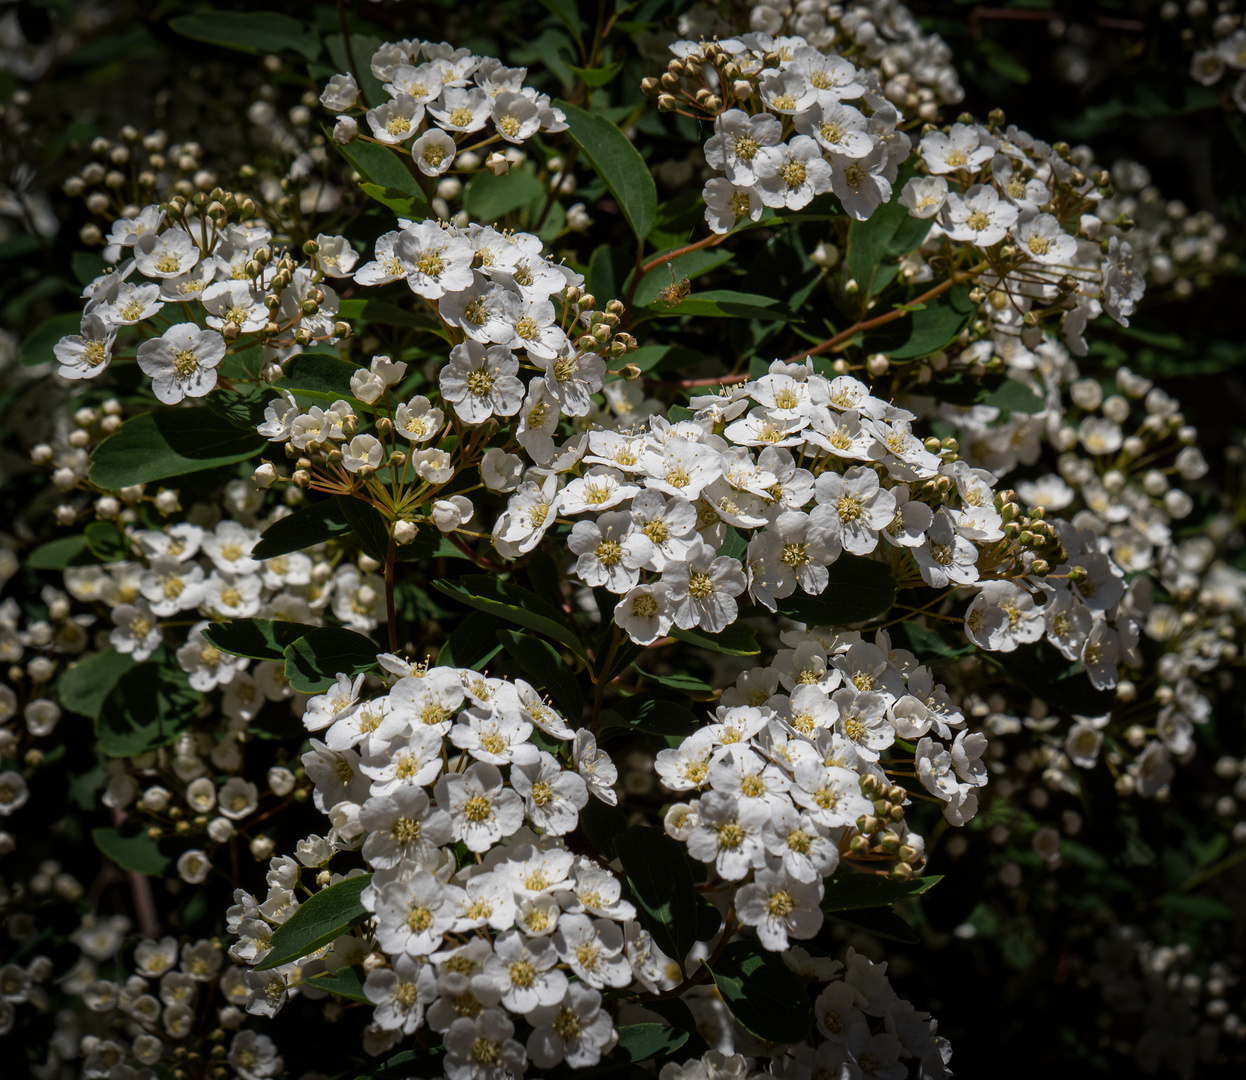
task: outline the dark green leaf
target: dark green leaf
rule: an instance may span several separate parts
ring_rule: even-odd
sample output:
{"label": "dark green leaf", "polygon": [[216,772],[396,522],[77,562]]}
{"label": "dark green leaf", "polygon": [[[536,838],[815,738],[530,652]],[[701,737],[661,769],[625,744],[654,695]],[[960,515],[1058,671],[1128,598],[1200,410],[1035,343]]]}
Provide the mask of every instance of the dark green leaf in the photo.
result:
{"label": "dark green leaf", "polygon": [[572,723],[578,723],[583,711],[584,702],[579,682],[559,652],[546,642],[530,634],[499,628],[496,632],[497,641],[522,665],[522,677],[539,689],[548,691],[555,704]]}
{"label": "dark green leaf", "polygon": [[885,907],[852,909],[850,917],[839,914],[830,916],[835,921],[884,939],[910,944],[918,943],[920,939],[908,922],[890,908]]}
{"label": "dark green leaf", "polygon": [[604,86],[614,79],[623,68],[623,62],[619,61],[601,68],[587,69],[572,66],[571,69],[586,86],[596,88]]}
{"label": "dark green leaf", "polygon": [[630,731],[638,731],[661,736],[687,736],[702,726],[697,716],[678,703],[644,693],[640,693],[616,702],[610,709],[603,710],[600,719],[600,729],[604,736],[607,729],[622,727]]}
{"label": "dark green leaf", "polygon": [[379,562],[385,563],[387,559],[389,536],[389,531],[385,520],[376,508],[360,499],[347,496],[338,496],[337,501],[339,509],[363,551]]}
{"label": "dark green leaf", "polygon": [[92,252],[78,251],[73,254],[71,262],[74,275],[80,284],[86,286],[109,270],[110,266],[103,256]]}
{"label": "dark green leaf", "polygon": [[254,54],[277,53],[286,50],[296,51],[309,60],[315,60],[321,49],[319,37],[303,23],[286,15],[270,12],[248,12],[233,11],[226,13],[209,13],[182,15],[170,20],[168,26],[177,33],[189,38],[236,50]]}
{"label": "dark green leaf", "polygon": [[760,294],[738,292],[727,290],[708,290],[694,294],[674,308],[659,301],[648,305],[646,310],[652,314],[663,316],[687,316],[761,319],[767,321],[790,321],[799,318],[780,301]]}
{"label": "dark green leaf", "polygon": [[1114,697],[1111,691],[1095,689],[1079,662],[1070,662],[1044,641],[1022,646],[1009,653],[980,653],[984,657],[1007,673],[1013,680],[1035,697],[1051,706],[1075,715],[1088,716],[1105,715],[1111,711]]}
{"label": "dark green leaf", "polygon": [[244,461],[254,456],[266,443],[259,435],[244,432],[206,407],[163,409],[131,418],[95,449],[89,479],[102,488],[112,490]]}
{"label": "dark green leaf", "polygon": [[280,966],[303,957],[338,938],[371,917],[360,901],[360,896],[371,880],[370,873],[343,880],[310,896],[287,921],[277,927],[272,936],[272,950],[255,969],[265,970]]}
{"label": "dark green leaf", "polygon": [[81,330],[82,316],[80,312],[71,312],[53,316],[43,322],[26,337],[22,344],[21,353],[23,365],[30,366],[55,361],[53,350],[62,338],[69,335],[78,335]]}
{"label": "dark green leaf", "polygon": [[1016,412],[1030,414],[1041,412],[1045,407],[1045,401],[1017,379],[1008,378],[996,389],[985,397],[982,403],[1009,413]]}
{"label": "dark green leaf", "polygon": [[930,355],[948,345],[957,335],[978,308],[969,297],[969,290],[963,286],[957,286],[920,309],[869,332],[865,337],[863,346],[872,352],[883,352],[893,359],[911,359]]}
{"label": "dark green leaf", "polygon": [[924,663],[930,663],[932,657],[950,659],[973,652],[975,648],[971,643],[954,646],[947,643],[939,633],[914,621],[905,621],[891,628],[893,638],[904,644]]}
{"label": "dark green leaf", "polygon": [[713,694],[714,690],[709,684],[700,679],[690,675],[679,673],[662,675],[646,671],[637,665],[633,665],[636,671],[649,681],[673,690],[688,694]]}
{"label": "dark green leaf", "polygon": [[615,849],[637,908],[639,921],[649,931],[658,947],[682,967],[686,955],[696,942],[698,897],[686,848],[657,829],[635,824],[615,838]]}
{"label": "dark green leaf", "polygon": [[87,548],[102,562],[118,562],[131,557],[131,549],[129,541],[114,523],[106,521],[95,521],[86,526],[84,535]]}
{"label": "dark green leaf", "polygon": [[496,636],[497,619],[494,615],[481,611],[473,611],[460,621],[439,651],[437,658],[437,665],[479,670],[502,650]]}
{"label": "dark green leaf", "polygon": [[370,182],[360,182],[360,188],[365,194],[392,210],[401,218],[418,219],[426,216],[426,207],[420,197],[406,194],[397,189]]}
{"label": "dark green leaf", "polygon": [[101,751],[110,757],[132,757],[172,743],[197,715],[201,695],[192,690],[181,671],[146,660],[121,675],[103,700],[98,717],[98,744]]}
{"label": "dark green leaf", "polygon": [[89,552],[85,535],[77,534],[52,540],[35,548],[27,558],[26,565],[29,569],[40,570],[54,569],[62,570],[68,566],[94,563],[97,559]]}
{"label": "dark green leaf", "polygon": [[727,526],[723,543],[717,548],[717,555],[733,558],[742,563],[747,552],[747,540],[733,527]]}
{"label": "dark green leaf", "polygon": [[249,431],[253,431],[266,420],[266,406],[272,395],[267,385],[263,388],[252,386],[237,390],[219,389],[206,399],[206,406],[236,427]]}
{"label": "dark green leaf", "polygon": [[741,939],[729,943],[711,969],[715,983],[724,1002],[744,1028],[763,1041],[784,1044],[800,1043],[808,1036],[813,1024],[813,1009],[801,978],[787,967],[780,953],[765,951],[757,940]]}
{"label": "dark green leaf", "polygon": [[347,299],[339,302],[339,316],[344,319],[360,319],[370,323],[394,326],[431,327],[435,324],[429,319],[416,312],[409,311],[393,303],[377,299],[366,300],[360,299]]}
{"label": "dark green leaf", "polygon": [[285,674],[294,689],[306,693],[319,693],[333,685],[339,673],[352,677],[375,667],[379,648],[371,639],[352,631],[335,627],[323,627],[310,630],[284,648]]}
{"label": "dark green leaf", "polygon": [[[846,259],[846,270],[849,277],[857,282],[862,311],[866,302],[895,276],[895,266],[884,266],[921,245],[933,222],[933,218],[919,219],[911,217],[906,207],[893,198],[890,202],[883,204],[865,221],[851,221],[848,230],[848,253]],[[897,191],[904,181],[902,176],[897,181]]]}
{"label": "dark green leaf", "polygon": [[617,1028],[618,1042],[610,1057],[610,1062],[640,1062],[671,1054],[685,1044],[691,1036],[689,1032],[657,1023],[640,1023]]}
{"label": "dark green leaf", "polygon": [[866,557],[843,553],[828,569],[830,582],[822,593],[815,596],[799,590],[777,602],[779,612],[809,626],[835,626],[861,622],[881,615],[890,609],[896,597],[896,584],[886,564]]}
{"label": "dark green leaf", "polygon": [[498,176],[488,169],[482,169],[474,174],[463,192],[464,206],[473,221],[488,222],[495,221],[512,211],[516,210],[544,197],[546,193],[545,187],[528,168],[513,168],[505,174]]}
{"label": "dark green leaf", "polygon": [[578,43],[581,39],[583,25],[576,5],[575,0],[539,0],[542,6],[546,8],[573,36]]}
{"label": "dark green leaf", "polygon": [[392,189],[397,195],[411,199],[415,217],[427,216],[429,211],[417,179],[408,168],[409,154],[401,150],[359,140],[344,145],[333,143],[365,181],[384,189]]}
{"label": "dark green leaf", "polygon": [[306,980],[302,986],[324,990],[347,999],[365,1004],[372,1004],[363,991],[364,982],[358,967],[350,966],[339,969],[336,973],[320,975]]}
{"label": "dark green leaf", "polygon": [[261,660],[282,660],[285,648],[307,633],[320,628],[308,624],[251,618],[242,618],[212,623],[202,631],[203,636],[214,646],[224,652]]}
{"label": "dark green leaf", "polygon": [[[370,105],[375,107],[388,98],[380,81],[370,71],[370,59],[383,42],[379,37],[360,33],[350,33],[350,50],[348,54],[344,34],[338,33],[325,37],[325,45],[335,73],[352,73]],[[354,57],[357,69],[351,72],[350,54]]]}
{"label": "dark green leaf", "polygon": [[628,827],[626,814],[620,806],[607,804],[596,798],[590,798],[588,803],[580,813],[580,828],[586,838],[596,851],[608,860],[614,859],[616,855],[615,843],[617,839]]}
{"label": "dark green leaf", "polygon": [[844,911],[884,907],[889,907],[900,899],[920,895],[942,880],[942,876],[938,875],[916,878],[906,882],[896,881],[886,876],[841,869],[827,885],[821,907],[822,911],[827,914]]}
{"label": "dark green leaf", "polygon": [[636,236],[642,241],[653,227],[657,213],[657,197],[656,188],[648,166],[638,151],[615,123],[599,115],[593,115],[567,102],[559,101],[558,106],[566,115],[570,136],[609,189]]}
{"label": "dark green leaf", "polygon": [[756,639],[756,632],[753,627],[741,622],[735,622],[716,634],[708,634],[698,629],[688,630],[673,628],[670,633],[672,637],[697,646],[730,655],[756,655],[761,651]]}
{"label": "dark green leaf", "polygon": [[296,395],[330,401],[344,399],[355,402],[349,380],[357,369],[356,365],[342,359],[335,354],[323,353],[301,353],[286,363],[284,375],[273,385],[278,389],[286,389]]}
{"label": "dark green leaf", "polygon": [[252,558],[263,560],[306,549],[315,545],[350,534],[351,530],[337,500],[331,498],[298,509],[277,521],[264,531],[252,551]]}
{"label": "dark green leaf", "polygon": [[136,664],[131,655],[119,653],[110,648],[89,655],[64,671],[56,683],[57,700],[64,710],[97,720],[104,701],[118,680]]}
{"label": "dark green leaf", "polygon": [[511,622],[542,634],[566,646],[583,659],[588,660],[584,646],[576,633],[566,622],[562,611],[530,591],[512,583],[486,575],[466,575],[454,581],[443,579],[433,582],[433,587],[449,597],[476,609],[499,616]]}
{"label": "dark green leaf", "polygon": [[148,837],[145,831],[122,831],[116,828],[94,828],[92,832],[92,839],[97,849],[120,868],[159,878],[166,876],[173,866],[174,858],[162,851],[157,841]]}

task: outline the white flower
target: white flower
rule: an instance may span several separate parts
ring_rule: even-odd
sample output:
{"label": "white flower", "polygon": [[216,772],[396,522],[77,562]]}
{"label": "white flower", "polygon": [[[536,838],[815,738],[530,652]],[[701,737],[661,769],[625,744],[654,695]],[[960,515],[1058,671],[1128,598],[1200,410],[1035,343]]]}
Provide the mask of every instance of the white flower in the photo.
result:
{"label": "white flower", "polygon": [[438,176],[444,173],[453,165],[457,149],[454,140],[444,131],[438,128],[431,128],[417,139],[411,149],[412,157],[420,171],[426,176]]}
{"label": "white flower", "polygon": [[163,638],[159,623],[149,605],[143,599],[131,604],[120,604],[113,608],[111,616],[116,628],[110,633],[109,640],[116,652],[130,654],[136,662],[146,660],[161,643]]}
{"label": "white flower", "polygon": [[832,182],[832,167],[823,159],[821,149],[813,139],[806,135],[795,135],[785,147],[773,174],[760,180],[757,186],[763,201],[768,206],[777,208],[802,209],[816,196],[830,190]]}
{"label": "white flower", "polygon": [[561,917],[552,940],[559,956],[584,983],[596,988],[608,986],[620,987],[628,985],[632,977],[631,967],[624,952],[624,939],[622,931],[617,923],[604,919],[590,919],[587,915],[567,913]]}
{"label": "white flower", "polygon": [[809,514],[810,527],[825,532],[827,543],[837,541],[845,549],[857,555],[869,554],[877,545],[879,532],[892,523],[896,510],[896,497],[888,490],[881,488],[877,473],[865,466],[854,466],[841,475],[833,472],[825,472],[816,480],[815,489],[818,505]]}
{"label": "white flower", "polygon": [[9,770],[0,774],[0,816],[7,816],[19,809],[29,800],[29,788],[24,778],[17,771]]}
{"label": "white flower", "polygon": [[444,421],[444,415],[441,409],[431,406],[428,398],[422,395],[417,395],[408,402],[397,406],[394,417],[394,426],[396,433],[414,443],[428,441],[440,430]]}
{"label": "white flower", "polygon": [[334,113],[343,112],[352,108],[355,104],[359,93],[359,89],[353,74],[335,74],[328,82],[319,99],[322,105]]}
{"label": "white flower", "polygon": [[651,644],[668,633],[673,620],[673,610],[669,595],[669,587],[661,582],[634,586],[626,593],[615,607],[613,615],[614,622],[627,633],[632,641],[644,645]]}
{"label": "white flower", "polygon": [[837,102],[829,102],[824,105],[816,103],[796,116],[794,122],[797,131],[816,140],[826,150],[846,158],[859,158],[867,156],[875,147],[875,140],[868,134],[868,122],[862,113],[853,107]]}
{"label": "white flower", "polygon": [[612,805],[617,805],[617,795],[613,789],[613,785],[617,780],[617,769],[607,754],[597,747],[594,736],[586,729],[581,729],[576,732],[572,748],[572,756],[578,773],[584,780],[591,794],[602,801]]}
{"label": "white flower", "polygon": [[758,221],[766,205],[755,186],[739,186],[718,176],[707,181],[702,196],[706,205],[704,216],[711,230],[716,233],[727,233],[742,220]]}
{"label": "white flower", "polygon": [[451,349],[449,364],[442,369],[439,384],[443,398],[454,405],[456,413],[469,424],[481,424],[493,415],[510,416],[518,412],[522,404],[524,392],[523,384],[516,376],[518,361],[508,348],[497,345],[487,348],[479,342],[468,340]]}
{"label": "white flower", "polygon": [[746,187],[752,186],[760,179],[773,175],[783,160],[779,145],[782,140],[782,126],[778,118],[768,113],[760,113],[751,117],[740,109],[731,109],[717,115],[714,125],[715,133],[705,144],[706,161],[711,167],[723,172],[728,180],[735,184]]}
{"label": "white flower", "polygon": [[386,953],[422,956],[432,953],[440,947],[443,937],[454,926],[456,909],[464,894],[461,888],[441,882],[426,870],[419,869],[407,880],[390,881],[376,889],[374,898],[377,942]]}
{"label": "white flower", "polygon": [[418,103],[410,95],[400,94],[392,99],[367,111],[366,118],[374,136],[379,141],[392,145],[401,144],[411,137],[424,119],[424,106]]}
{"label": "white flower", "polygon": [[597,1065],[616,1038],[609,1014],[601,1009],[601,993],[578,982],[569,984],[562,1002],[536,1007],[528,1012],[527,1019],[534,1029],[527,1041],[528,1056],[538,1068],[549,1070],[565,1060],[573,1070]]}
{"label": "white flower", "polygon": [[498,1008],[485,1008],[472,1018],[461,1016],[453,1022],[445,1033],[446,1059],[443,1067],[449,1080],[507,1080],[522,1075],[526,1066],[526,1054],[522,1045],[513,1039],[514,1026]]}
{"label": "white flower", "polygon": [[563,771],[555,758],[542,750],[538,761],[513,766],[510,777],[512,786],[524,801],[528,820],[544,834],[561,835],[571,832],[578,825],[578,813],[588,802],[588,790],[584,779],[576,773]]}
{"label": "white flower", "polygon": [[931,218],[941,210],[948,196],[948,183],[943,177],[913,177],[905,185],[899,198],[899,203],[908,209],[913,218]]}
{"label": "white flower", "polygon": [[716,557],[713,549],[704,543],[698,548],[690,549],[686,561],[667,564],[660,581],[668,587],[668,596],[674,608],[674,621],[682,630],[699,626],[709,633],[717,633],[735,621],[738,611],[736,597],[746,590],[747,583],[742,567],[736,559],[725,556]]}
{"label": "white flower", "polygon": [[226,343],[219,333],[209,330],[201,330],[193,324],[185,323],[170,327],[161,337],[143,342],[137,349],[137,358],[140,369],[153,378],[153,390],[158,400],[172,405],[186,397],[203,397],[217,385],[216,367],[225,356]]}
{"label": "white flower", "polygon": [[140,273],[150,278],[169,279],[185,274],[193,268],[199,260],[200,252],[188,234],[179,228],[173,228],[159,235],[148,233],[138,238],[134,246],[135,263]]}
{"label": "white flower", "polygon": [[82,320],[80,334],[67,336],[61,339],[54,348],[53,353],[59,364],[57,374],[65,378],[75,380],[95,377],[103,372],[112,358],[112,350],[116,335],[116,327],[97,314],[92,313],[84,316]]}
{"label": "white flower", "polygon": [[765,865],[765,850],[761,831],[770,818],[769,806],[761,800],[738,800],[727,794],[710,791],[699,800],[696,823],[687,839],[689,854],[698,861],[715,864],[718,874],[725,879],[735,881],[744,878],[751,869],[759,869]]}
{"label": "white flower", "polygon": [[501,991],[501,1002],[508,1010],[525,1015],[538,1006],[550,1006],[562,1000],[568,985],[566,975],[554,966],[559,959],[551,938],[526,939],[518,930],[499,935],[494,943],[495,953],[484,961],[484,972]]}
{"label": "white flower", "polygon": [[513,792],[504,789],[501,775],[496,766],[486,762],[476,761],[464,773],[442,776],[434,788],[438,806],[451,814],[454,839],[463,841],[470,851],[485,851],[504,836],[512,835],[522,824],[524,813],[522,800]]}
{"label": "white flower", "polygon": [[920,152],[930,172],[936,174],[950,173],[964,169],[975,174],[994,154],[993,148],[981,144],[980,129],[975,125],[953,124],[949,135],[938,131],[931,131],[920,140]]}
{"label": "white flower", "polygon": [[[464,237],[452,235],[431,220],[410,226],[398,235],[392,246],[393,258],[401,266],[413,293],[434,301],[449,292],[460,291],[469,287],[473,280],[471,265],[473,254],[471,246]],[[363,284],[377,284],[382,282],[363,279],[362,275],[370,267],[366,266],[354,276]],[[378,261],[380,257],[382,239],[377,242]]]}
{"label": "white flower", "polygon": [[881,143],[863,157],[858,158],[837,154],[831,154],[832,176],[832,190],[839,199],[846,213],[857,220],[867,220],[880,203],[889,201],[892,193],[891,183],[887,177],[889,166],[888,146]]}
{"label": "white flower", "polygon": [[824,919],[819,906],[823,893],[821,879],[810,882],[798,880],[780,866],[776,868],[765,868],[757,871],[752,882],[739,890],[736,895],[736,909],[742,924],[755,927],[758,939],[764,948],[771,951],[787,950],[789,936],[804,940],[815,936]]}
{"label": "white flower", "polygon": [[369,834],[363,846],[363,855],[371,866],[385,870],[406,860],[422,866],[435,857],[438,846],[449,843],[452,833],[450,817],[444,810],[431,808],[426,794],[420,787],[405,785],[394,790],[390,795],[370,798],[360,809],[359,822]]}
{"label": "white flower", "polygon": [[261,330],[270,317],[263,303],[263,295],[256,292],[248,282],[230,280],[212,284],[205,289],[201,299],[205,309],[210,313],[206,320],[210,327],[221,330],[228,326],[237,327],[240,332],[249,333]]}
{"label": "white flower", "polygon": [[405,954],[393,958],[393,968],[375,968],[368,973],[363,988],[364,995],[374,1004],[373,1022],[383,1029],[400,1031],[403,1035],[411,1035],[422,1025],[425,1007],[435,999],[435,974],[432,967]]}
{"label": "white flower", "polygon": [[995,189],[989,185],[975,184],[963,196],[954,192],[949,194],[943,213],[945,228],[950,239],[970,242],[982,247],[990,246],[1004,239],[1008,231],[1017,221],[1018,211],[1015,205],[1001,199]]}

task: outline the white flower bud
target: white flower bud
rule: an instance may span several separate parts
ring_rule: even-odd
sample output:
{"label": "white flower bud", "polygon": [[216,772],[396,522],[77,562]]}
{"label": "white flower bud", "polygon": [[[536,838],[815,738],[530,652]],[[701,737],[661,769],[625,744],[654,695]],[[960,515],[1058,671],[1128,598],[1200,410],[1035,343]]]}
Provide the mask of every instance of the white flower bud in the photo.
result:
{"label": "white flower bud", "polygon": [[515,490],[521,481],[523,464],[518,456],[506,453],[498,448],[490,448],[483,456],[480,466],[481,477],[485,485],[492,490],[506,492]]}
{"label": "white flower bud", "polygon": [[399,520],[394,523],[393,530],[393,536],[397,544],[402,545],[410,544],[415,538],[417,534],[417,528],[414,522],[407,520]]}
{"label": "white flower bud", "polygon": [[275,848],[274,840],[266,836],[258,836],[252,840],[249,846],[250,853],[258,861],[262,861],[270,858]]}
{"label": "white flower bud", "polygon": [[1102,408],[1105,416],[1117,423],[1123,423],[1128,418],[1130,410],[1129,402],[1125,398],[1118,395],[1114,395],[1104,400]]}
{"label": "white flower bud", "polygon": [[275,766],[268,769],[267,780],[270,790],[279,797],[283,797],[291,793],[295,786],[296,778],[293,772],[287,768],[279,766]]}
{"label": "white flower bud", "polygon": [[358,123],[352,116],[339,116],[333,130],[333,137],[336,142],[344,144],[354,140],[358,134]]}
{"label": "white flower bud", "polygon": [[48,444],[44,443],[40,443],[33,447],[31,451],[31,460],[33,464],[42,465],[51,461],[54,452],[52,447]]}
{"label": "white flower bud", "polygon": [[168,514],[176,512],[180,505],[177,491],[169,489],[161,489],[156,496],[154,502],[158,511],[163,514]]}
{"label": "white flower bud", "polygon": [[495,176],[500,176],[504,175],[509,171],[510,163],[505,155],[498,152],[493,152],[488,159],[487,164]]}
{"label": "white flower bud", "polygon": [[1182,519],[1189,515],[1193,508],[1193,501],[1189,495],[1180,489],[1173,489],[1165,494],[1164,499],[1165,510],[1174,519]]}
{"label": "white flower bud", "polygon": [[95,506],[96,512],[98,517],[106,520],[115,518],[120,511],[121,507],[119,501],[115,498],[111,496],[104,496],[96,500]]}
{"label": "white flower bud", "polygon": [[218,817],[210,821],[206,829],[209,838],[218,843],[223,843],[232,837],[235,831],[233,824],[228,818]]}
{"label": "white flower bud", "polygon": [[52,475],[52,481],[57,488],[63,491],[69,490],[76,484],[77,477],[73,469],[63,468],[56,469]]}

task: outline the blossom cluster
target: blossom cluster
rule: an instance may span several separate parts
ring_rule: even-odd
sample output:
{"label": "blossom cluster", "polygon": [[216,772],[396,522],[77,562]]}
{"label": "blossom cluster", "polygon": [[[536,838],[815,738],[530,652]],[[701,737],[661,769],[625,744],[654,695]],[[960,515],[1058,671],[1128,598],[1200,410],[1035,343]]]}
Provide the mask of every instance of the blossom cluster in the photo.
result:
{"label": "blossom cluster", "polygon": [[[566,130],[565,116],[546,95],[524,85],[527,68],[508,68],[495,58],[478,56],[467,49],[430,41],[407,40],[384,43],[371,57],[370,73],[381,82],[389,100],[366,107],[360,103],[360,89],[353,73],[334,75],[320,96],[322,106],[339,114],[333,137],[344,144],[359,136],[359,122],[352,112],[359,108],[375,143],[408,150],[417,168],[427,177],[439,177],[458,166],[460,172],[466,167],[463,155],[470,152],[476,165],[481,149],[500,140],[517,147],[539,132],[554,133]],[[495,152],[488,161],[490,167],[504,173],[510,165],[505,154]],[[494,134],[481,136],[488,124]]]}

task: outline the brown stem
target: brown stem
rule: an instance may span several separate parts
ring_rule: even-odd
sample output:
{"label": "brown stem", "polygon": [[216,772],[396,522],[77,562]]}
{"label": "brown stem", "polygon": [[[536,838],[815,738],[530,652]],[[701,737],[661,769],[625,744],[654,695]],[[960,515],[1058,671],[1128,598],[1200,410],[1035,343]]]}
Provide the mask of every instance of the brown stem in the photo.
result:
{"label": "brown stem", "polygon": [[[639,997],[637,1003],[643,1006],[645,1002],[679,997],[688,990],[702,982],[711,971],[712,965],[717,962],[729,941],[740,926],[735,920],[733,905],[728,911],[722,936],[712,955],[702,963],[701,967],[676,987],[658,994],[644,994]],[[674,958],[679,963],[682,969],[682,958]]]}

